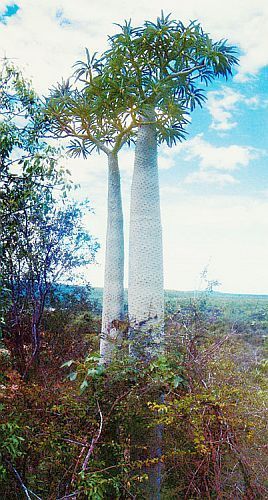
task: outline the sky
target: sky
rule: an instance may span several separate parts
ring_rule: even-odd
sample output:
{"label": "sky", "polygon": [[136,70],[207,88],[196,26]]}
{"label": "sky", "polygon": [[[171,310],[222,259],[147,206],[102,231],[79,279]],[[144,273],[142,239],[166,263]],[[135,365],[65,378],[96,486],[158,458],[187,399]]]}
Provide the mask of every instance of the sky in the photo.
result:
{"label": "sky", "polygon": [[[194,111],[186,140],[171,149],[165,146],[159,148],[160,191],[163,231],[165,289],[192,290],[200,287],[200,274],[208,266],[208,278],[222,283],[217,290],[234,293],[268,294],[268,177],[267,172],[268,92],[268,0],[226,0],[221,3],[210,0],[171,0],[148,2],[137,0],[131,3],[121,0],[20,0],[12,1],[0,0],[0,57],[7,57],[14,61],[32,81],[35,89],[42,95],[46,95],[48,89],[71,74],[73,62],[84,57],[85,46],[92,52],[101,52],[107,48],[107,36],[117,32],[115,24],[131,18],[134,25],[139,25],[145,20],[155,20],[163,8],[175,18],[187,23],[198,18],[205,30],[216,40],[227,38],[229,43],[239,47],[240,64],[231,80],[214,82],[208,89],[206,102],[202,109]],[[94,286],[103,286],[107,184],[107,161],[105,156],[95,154],[87,159],[65,159],[65,165],[72,172],[74,182],[81,184],[75,197],[90,199],[94,213],[87,216],[85,221],[89,230],[98,240],[101,246],[96,263],[85,270],[85,275]],[[119,157],[121,171],[127,250],[130,189],[134,157],[134,151],[124,148]],[[126,279],[127,275],[127,254],[126,250]]]}

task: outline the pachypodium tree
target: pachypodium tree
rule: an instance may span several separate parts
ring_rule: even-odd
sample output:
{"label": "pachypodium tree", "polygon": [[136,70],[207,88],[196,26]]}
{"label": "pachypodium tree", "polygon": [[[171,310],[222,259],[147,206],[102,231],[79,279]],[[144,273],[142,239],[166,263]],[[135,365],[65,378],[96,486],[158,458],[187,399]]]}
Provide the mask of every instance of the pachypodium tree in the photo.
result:
{"label": "pachypodium tree", "polygon": [[163,317],[164,313],[162,237],[157,160],[157,144],[164,142],[171,146],[186,136],[187,114],[205,101],[205,87],[214,78],[221,75],[227,77],[236,61],[234,50],[223,41],[214,43],[203,31],[199,24],[195,22],[186,27],[181,23],[162,15],[156,23],[146,22],[141,28],[134,28],[127,22],[120,28],[120,32],[109,38],[110,48],[98,60],[95,54],[91,59],[87,51],[87,62],[78,62],[76,74],[77,86],[61,85],[52,95],[48,102],[48,111],[54,122],[57,136],[72,138],[70,153],[88,155],[95,149],[107,153],[109,178],[108,185],[108,207],[101,354],[104,361],[108,360],[113,347],[113,337],[119,336],[115,324],[123,318],[123,220],[119,172],[117,155],[122,146],[137,136],[135,162],[132,186],[130,228],[129,261],[129,311],[133,346],[139,345],[137,331],[146,332],[146,338],[141,350],[150,356],[158,351],[163,335]]}
{"label": "pachypodium tree", "polygon": [[[149,359],[159,354],[164,344],[164,305],[162,235],[157,157],[157,146],[165,141],[169,147],[186,137],[185,127],[188,122],[188,115],[197,105],[201,106],[205,99],[205,88],[215,77],[231,75],[232,67],[237,61],[234,48],[227,45],[226,41],[213,42],[197,22],[191,22],[188,27],[163,15],[155,23],[147,22],[141,28],[133,28],[130,22],[121,27],[121,31],[110,38],[111,48],[106,52],[107,64],[113,74],[113,80],[120,79],[127,74],[136,80],[135,94],[129,100],[129,107],[134,120],[139,123],[136,144],[134,169],[131,189],[128,302],[130,325],[131,352],[135,357]],[[157,426],[149,432],[146,442],[152,462],[148,475],[149,479],[145,494],[147,498],[156,500],[161,498],[161,453],[162,431],[161,426]],[[163,394],[159,394],[158,399],[163,399]]]}
{"label": "pachypodium tree", "polygon": [[110,40],[111,48],[106,52],[107,63],[113,75],[113,82],[127,74],[136,80],[135,92],[129,102],[129,108],[134,120],[140,124],[137,136],[134,169],[131,192],[129,255],[129,271],[128,304],[132,336],[132,350],[136,350],[141,341],[142,352],[150,357],[158,353],[163,337],[163,324],[164,310],[162,236],[157,159],[157,145],[163,143],[172,146],[186,137],[187,116],[197,106],[201,106],[206,98],[205,94],[206,86],[215,78],[222,76],[226,78],[232,74],[232,68],[237,62],[234,48],[224,40],[214,43],[197,22],[191,22],[187,27],[181,22],[166,17],[162,14],[155,23],[147,21],[139,28],[133,28],[129,22],[120,27],[120,33],[115,34]]}
{"label": "pachypodium tree", "polygon": [[[86,49],[87,61],[77,61],[73,84],[62,84],[52,91],[50,97],[47,101],[47,112],[56,136],[70,139],[69,150],[72,156],[77,156],[82,154],[85,159],[94,150],[107,154],[108,163],[108,194],[105,273],[103,295],[102,326],[100,349],[101,362],[106,363],[110,360],[113,349],[120,336],[121,328],[121,323],[124,318],[124,248],[123,217],[118,152],[126,142],[130,142],[137,125],[129,110],[128,98],[135,90],[135,83],[132,78],[124,74],[121,78],[113,79],[113,72],[105,70],[103,58],[97,58],[96,53],[91,57]],[[115,66],[112,71],[117,71]]]}

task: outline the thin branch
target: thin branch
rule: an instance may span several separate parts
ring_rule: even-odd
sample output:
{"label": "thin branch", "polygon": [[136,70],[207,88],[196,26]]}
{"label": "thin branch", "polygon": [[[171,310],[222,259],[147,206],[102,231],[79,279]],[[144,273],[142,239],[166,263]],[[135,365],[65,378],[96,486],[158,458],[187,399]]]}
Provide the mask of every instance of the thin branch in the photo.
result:
{"label": "thin branch", "polygon": [[88,451],[82,465],[82,471],[85,471],[87,467],[88,462],[92,453],[93,453],[95,445],[96,445],[101,435],[103,426],[103,416],[98,400],[97,401],[97,405],[100,417],[100,424],[98,432],[96,436],[97,437],[93,437]]}
{"label": "thin branch", "polygon": [[85,448],[87,445],[87,443],[80,442],[75,440],[64,438],[61,439],[66,442],[67,442],[81,446]]}
{"label": "thin branch", "polygon": [[[10,461],[6,460],[7,463],[14,474],[20,485],[25,495],[28,500],[32,500],[30,494],[29,496],[29,491],[25,484],[23,482],[20,475],[13,465],[12,465]],[[41,498],[34,494],[39,500],[43,500]]]}
{"label": "thin branch", "polygon": [[88,125],[83,119],[82,122],[82,123],[87,133],[87,139],[91,140],[97,147],[108,155],[110,152],[111,154],[111,150],[106,146],[98,139],[92,134]]}
{"label": "thin branch", "polygon": [[74,497],[80,492],[78,490],[76,491],[75,492],[64,496],[56,499],[57,500],[62,500]]}
{"label": "thin branch", "polygon": [[43,499],[36,494],[30,489],[28,487],[28,490],[33,496],[39,500],[41,500]]}
{"label": "thin branch", "polygon": [[171,80],[171,79],[183,76],[187,76],[194,72],[205,68],[205,66],[203,63],[202,65],[198,65],[191,68],[190,69],[177,72],[172,73],[167,76],[163,79],[164,81]]}
{"label": "thin branch", "polygon": [[136,387],[136,385],[130,389],[125,392],[117,398],[116,399],[113,403],[108,414],[106,418],[106,420],[108,420],[113,411],[113,410],[118,403],[123,399],[129,395]]}
{"label": "thin branch", "polygon": [[133,119],[130,125],[126,128],[121,131],[123,132],[120,132],[115,142],[114,148],[113,149],[113,153],[118,153],[118,152],[128,139],[128,135],[134,127],[138,125],[138,122]]}
{"label": "thin branch", "polygon": [[71,481],[71,486],[73,485],[75,481],[75,477],[78,467],[79,464],[84,452],[86,448],[86,444],[85,446],[83,446],[76,461],[75,466],[73,470]]}

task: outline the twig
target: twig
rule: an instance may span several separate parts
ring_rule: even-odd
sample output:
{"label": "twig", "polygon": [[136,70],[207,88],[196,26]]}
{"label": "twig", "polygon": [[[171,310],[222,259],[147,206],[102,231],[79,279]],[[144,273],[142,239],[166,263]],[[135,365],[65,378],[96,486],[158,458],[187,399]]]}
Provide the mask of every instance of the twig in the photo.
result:
{"label": "twig", "polygon": [[[23,482],[20,476],[20,475],[13,465],[12,465],[10,461],[6,460],[7,463],[11,469],[19,483],[21,487],[24,492],[26,497],[28,500],[32,500],[30,494],[29,496],[29,491],[25,484]],[[32,492],[31,492],[34,496],[40,500],[42,500],[41,498]]]}
{"label": "twig", "polygon": [[74,484],[75,478],[76,473],[81,459],[83,455],[86,448],[86,446],[84,446],[81,450],[77,459],[76,462],[72,475],[71,482],[71,487]]}
{"label": "twig", "polygon": [[[101,411],[100,408],[98,400],[97,399],[98,412],[99,410],[100,418],[100,425],[97,436],[92,438],[92,440],[82,466],[82,471],[86,470],[89,459],[94,449],[95,444],[97,443],[100,437],[102,431],[103,425],[103,416]],[[71,485],[73,485],[75,480],[75,476],[81,459],[87,447],[87,444],[82,445],[82,443],[78,443],[83,446],[76,461],[76,463],[73,472],[71,481]]]}
{"label": "twig", "polygon": [[79,492],[78,490],[76,491],[75,492],[64,496],[59,498],[56,499],[58,500],[62,500],[67,499],[73,497],[75,497]]}
{"label": "twig", "polygon": [[42,500],[42,498],[40,497],[31,490],[28,488],[28,490],[33,496],[39,500]]}
{"label": "twig", "polygon": [[131,393],[136,386],[136,385],[132,387],[129,389],[121,395],[118,397],[116,399],[111,406],[111,407],[108,414],[106,418],[106,422],[108,420],[113,411],[113,410],[118,403],[127,396]]}
{"label": "twig", "polygon": [[76,441],[71,439],[63,438],[61,439],[66,442],[67,442],[81,446],[85,448],[87,445],[87,443],[83,442]]}
{"label": "twig", "polygon": [[100,424],[98,432],[96,436],[97,437],[93,437],[88,451],[82,465],[82,471],[84,471],[86,470],[89,459],[93,451],[95,446],[99,439],[101,435],[103,426],[103,417],[98,400],[97,401],[97,405],[100,417]]}
{"label": "twig", "polygon": [[187,496],[190,490],[193,483],[195,477],[199,471],[201,467],[205,461],[205,457],[200,463],[196,470],[195,471],[193,475],[189,485],[186,492],[185,497],[186,499],[187,497]]}

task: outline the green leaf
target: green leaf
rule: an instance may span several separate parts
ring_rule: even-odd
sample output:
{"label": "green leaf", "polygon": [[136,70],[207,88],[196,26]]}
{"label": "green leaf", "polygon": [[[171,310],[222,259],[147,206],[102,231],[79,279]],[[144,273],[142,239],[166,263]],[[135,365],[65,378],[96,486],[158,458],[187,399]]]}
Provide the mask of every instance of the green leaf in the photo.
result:
{"label": "green leaf", "polygon": [[70,381],[74,381],[77,377],[77,372],[71,372],[68,376],[68,377]]}
{"label": "green leaf", "polygon": [[70,367],[74,362],[74,360],[70,360],[66,362],[61,365],[61,368],[66,367]]}
{"label": "green leaf", "polygon": [[80,392],[83,393],[85,391],[89,384],[88,384],[87,380],[84,380],[80,386]]}
{"label": "green leaf", "polygon": [[183,378],[177,375],[177,377],[176,375],[173,379],[173,384],[174,388],[177,388],[184,380]]}

